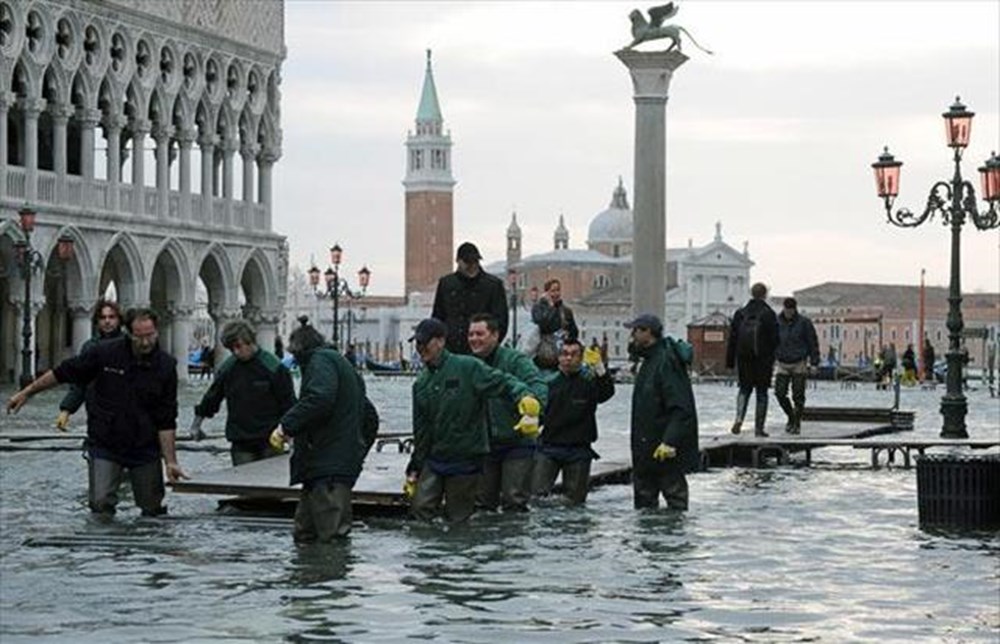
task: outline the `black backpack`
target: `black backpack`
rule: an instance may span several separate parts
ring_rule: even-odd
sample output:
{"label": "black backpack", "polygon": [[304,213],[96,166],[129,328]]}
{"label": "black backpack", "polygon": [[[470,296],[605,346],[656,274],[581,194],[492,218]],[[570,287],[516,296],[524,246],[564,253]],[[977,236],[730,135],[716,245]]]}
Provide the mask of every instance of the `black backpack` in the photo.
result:
{"label": "black backpack", "polygon": [[753,311],[743,310],[744,315],[740,325],[737,331],[737,355],[742,358],[751,358],[759,355],[760,317],[760,311],[756,307]]}

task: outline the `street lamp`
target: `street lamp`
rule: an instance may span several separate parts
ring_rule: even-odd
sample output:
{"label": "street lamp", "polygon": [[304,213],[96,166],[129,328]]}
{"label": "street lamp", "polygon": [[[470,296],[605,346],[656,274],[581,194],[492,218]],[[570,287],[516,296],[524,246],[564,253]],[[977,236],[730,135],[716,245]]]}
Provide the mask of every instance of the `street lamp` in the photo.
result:
{"label": "street lamp", "polygon": [[348,297],[350,301],[364,297],[370,280],[371,272],[365,265],[358,272],[359,291],[352,290],[346,280],[340,277],[339,268],[342,261],[343,249],[336,243],[330,250],[330,259],[332,266],[327,268],[323,273],[326,291],[318,290],[320,274],[319,268],[314,265],[309,271],[310,284],[316,292],[318,298],[326,297],[332,300],[333,322],[332,342],[334,347],[339,350],[339,302],[341,295]]}
{"label": "street lamp", "polygon": [[518,310],[517,275],[516,269],[510,268],[508,271],[508,280],[511,290],[510,300],[512,337],[511,335],[511,347],[517,350],[518,340],[517,316]]}
{"label": "street lamp", "polygon": [[947,145],[954,150],[954,175],[950,182],[938,181],[931,188],[923,214],[916,214],[904,208],[893,213],[892,206],[898,193],[901,163],[889,153],[887,146],[873,165],[878,194],[884,201],[888,222],[900,227],[915,227],[932,218],[935,213],[940,213],[943,223],[951,226],[951,258],[947,324],[949,332],[949,349],[946,355],[947,367],[946,392],[941,401],[941,412],[944,418],[941,438],[967,438],[965,419],[967,412],[967,401],[964,395],[961,376],[964,358],[960,348],[960,341],[964,325],[960,306],[962,298],[960,284],[960,234],[967,215],[979,230],[986,230],[1000,227],[1000,162],[995,153],[980,169],[983,197],[991,205],[987,212],[979,213],[973,185],[962,178],[960,168],[962,153],[969,142],[973,114],[956,97],[956,101],[943,116],[945,121]]}
{"label": "street lamp", "polygon": [[[43,266],[43,256],[31,246],[31,234],[35,228],[36,212],[26,206],[18,211],[23,238],[14,243],[16,261],[24,283],[24,294],[22,314],[22,367],[19,383],[22,389],[34,380],[32,355],[31,306],[31,279],[34,272]],[[63,264],[73,256],[74,239],[65,233],[57,241],[57,257]]]}

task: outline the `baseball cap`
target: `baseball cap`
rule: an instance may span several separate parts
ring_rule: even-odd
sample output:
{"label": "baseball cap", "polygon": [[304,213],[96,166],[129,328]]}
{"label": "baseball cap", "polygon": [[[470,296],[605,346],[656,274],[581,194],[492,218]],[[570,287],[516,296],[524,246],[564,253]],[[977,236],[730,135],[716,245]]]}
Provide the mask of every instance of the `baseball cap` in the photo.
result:
{"label": "baseball cap", "polygon": [[457,248],[456,260],[461,260],[467,262],[477,261],[483,259],[477,247],[472,242],[464,242]]}
{"label": "baseball cap", "polygon": [[662,323],[658,317],[652,314],[644,313],[639,315],[631,321],[624,324],[624,328],[634,328],[639,327],[648,329],[655,334],[658,334],[662,332]]}
{"label": "baseball cap", "polygon": [[413,334],[408,341],[415,341],[419,344],[426,344],[430,339],[440,337],[446,337],[447,333],[447,328],[445,324],[436,318],[428,318],[420,321],[416,327]]}

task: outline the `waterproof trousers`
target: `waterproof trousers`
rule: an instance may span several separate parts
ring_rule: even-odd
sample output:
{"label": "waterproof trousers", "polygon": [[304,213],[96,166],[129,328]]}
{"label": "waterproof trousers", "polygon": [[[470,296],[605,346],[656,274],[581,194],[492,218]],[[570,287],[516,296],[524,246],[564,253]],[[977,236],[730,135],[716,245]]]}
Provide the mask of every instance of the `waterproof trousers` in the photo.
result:
{"label": "waterproof trousers", "polygon": [[166,513],[166,509],[162,504],[165,493],[162,466],[159,459],[142,465],[126,467],[112,460],[88,455],[88,500],[91,511],[96,514],[114,515],[119,500],[118,491],[127,469],[135,504],[140,509],[143,516],[158,516]]}
{"label": "waterproof trousers", "polygon": [[453,475],[444,476],[436,473],[425,464],[418,479],[415,493],[411,503],[411,512],[415,518],[428,521],[442,514],[447,521],[455,523],[467,520],[472,514],[475,508],[477,488],[480,473]]}
{"label": "waterproof trousers", "polygon": [[669,509],[682,510],[688,510],[689,493],[685,474],[676,468],[660,466],[656,467],[634,468],[632,477],[635,509],[654,508],[659,507],[659,498],[662,494]]}
{"label": "waterproof trousers", "polygon": [[538,496],[548,496],[551,492],[558,475],[562,472],[562,493],[569,505],[579,505],[585,503],[589,488],[589,481],[592,459],[580,459],[568,462],[560,462],[538,451],[535,461],[533,479],[533,493]]}
{"label": "waterproof trousers", "polygon": [[534,452],[519,451],[506,454],[491,453],[485,461],[483,471],[478,482],[477,503],[482,508],[493,511],[500,507],[506,512],[513,511],[527,511],[531,491],[532,473],[534,465]]}
{"label": "waterproof trousers", "polygon": [[294,518],[294,541],[301,543],[319,542],[324,543],[332,542],[335,538],[344,538],[349,534],[353,517],[351,504],[352,486],[339,482],[325,479],[318,482],[303,484]]}
{"label": "waterproof trousers", "polygon": [[[775,397],[788,418],[787,430],[791,432],[798,432],[801,424],[801,417],[805,402],[805,390],[807,370],[806,360],[796,363],[777,363],[775,379]],[[789,383],[791,387],[791,402],[788,397]]]}

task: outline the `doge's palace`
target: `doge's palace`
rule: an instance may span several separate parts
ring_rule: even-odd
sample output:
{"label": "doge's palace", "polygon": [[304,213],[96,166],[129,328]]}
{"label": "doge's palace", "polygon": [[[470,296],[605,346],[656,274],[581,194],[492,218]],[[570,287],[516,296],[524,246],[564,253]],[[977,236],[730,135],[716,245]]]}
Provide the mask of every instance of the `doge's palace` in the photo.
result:
{"label": "doge's palace", "polygon": [[[208,311],[217,326],[240,315],[257,324],[261,346],[272,344],[286,292],[287,241],[272,229],[271,192],[273,164],[281,157],[280,68],[285,55],[282,1],[258,0],[252,3],[210,0],[0,0],[0,381],[19,377],[23,306],[30,306],[35,368],[40,371],[75,351],[92,333],[90,319],[96,299],[111,288],[123,306],[151,305],[161,313],[161,345],[175,356],[184,371],[199,277],[208,293]],[[41,255],[32,275],[30,301],[24,302],[24,282],[15,251],[23,236],[17,212],[26,206],[38,214],[30,245]],[[67,261],[57,258],[58,239],[72,238],[75,251]]]}

